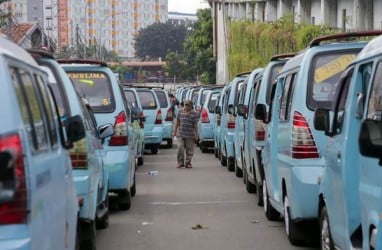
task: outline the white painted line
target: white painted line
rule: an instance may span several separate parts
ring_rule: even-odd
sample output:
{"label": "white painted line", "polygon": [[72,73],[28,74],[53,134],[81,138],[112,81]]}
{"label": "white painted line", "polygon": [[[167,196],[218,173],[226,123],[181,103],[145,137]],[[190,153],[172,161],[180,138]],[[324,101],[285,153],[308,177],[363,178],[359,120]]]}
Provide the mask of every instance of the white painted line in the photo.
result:
{"label": "white painted line", "polygon": [[159,205],[190,205],[207,204],[221,204],[238,203],[246,203],[250,201],[198,201],[200,202],[194,201],[196,202],[151,202],[148,204]]}

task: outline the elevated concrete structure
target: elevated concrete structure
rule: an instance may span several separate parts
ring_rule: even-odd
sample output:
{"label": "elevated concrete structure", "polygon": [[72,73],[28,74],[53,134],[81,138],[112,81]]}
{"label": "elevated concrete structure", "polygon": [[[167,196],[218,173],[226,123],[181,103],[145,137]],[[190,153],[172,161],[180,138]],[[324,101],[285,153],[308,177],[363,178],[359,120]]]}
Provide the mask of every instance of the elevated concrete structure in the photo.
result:
{"label": "elevated concrete structure", "polygon": [[382,8],[382,1],[378,0],[208,0],[212,12],[214,31],[214,50],[217,61],[217,84],[223,84],[229,81],[228,77],[227,60],[228,32],[228,27],[227,22],[231,22],[237,20],[245,20],[265,22],[272,22],[285,15],[289,14],[293,14],[296,22],[301,23],[303,22],[318,25],[340,28],[345,31],[354,31],[378,29],[382,29],[382,15],[379,13]]}

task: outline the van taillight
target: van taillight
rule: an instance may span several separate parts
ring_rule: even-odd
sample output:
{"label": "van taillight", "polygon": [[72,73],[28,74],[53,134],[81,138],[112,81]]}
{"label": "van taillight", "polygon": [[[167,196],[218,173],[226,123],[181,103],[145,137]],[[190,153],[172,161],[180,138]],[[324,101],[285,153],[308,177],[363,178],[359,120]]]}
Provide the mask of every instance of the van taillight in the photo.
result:
{"label": "van taillight", "polygon": [[235,127],[235,118],[232,114],[228,114],[227,119],[227,128],[232,129],[236,128]]}
{"label": "van taillight", "polygon": [[18,134],[11,134],[13,135],[0,136],[0,175],[2,187],[0,190],[0,225],[11,224],[19,224],[26,223],[28,214],[27,205],[27,195],[25,169],[21,140]]}
{"label": "van taillight", "polygon": [[157,112],[155,122],[155,124],[162,124],[162,113],[160,108]]}
{"label": "van taillight", "polygon": [[319,158],[318,149],[316,145],[308,123],[301,113],[298,112],[294,112],[293,122],[291,146],[292,148],[292,158],[300,159],[311,158]]}
{"label": "van taillight", "polygon": [[142,128],[143,130],[144,126],[144,114],[141,110],[139,113],[139,124],[140,128]]}
{"label": "van taillight", "polygon": [[173,121],[173,112],[171,106],[167,111],[167,112],[166,116],[165,121]]}
{"label": "van taillight", "polygon": [[201,118],[200,118],[202,123],[210,123],[210,121],[207,109],[205,108],[204,107],[201,114]]}
{"label": "van taillight", "polygon": [[244,105],[244,113],[243,118],[246,119],[248,118],[248,112],[249,110],[248,105]]}
{"label": "van taillight", "polygon": [[126,122],[126,116],[124,111],[121,111],[117,116],[115,121],[114,128],[114,135],[110,138],[109,145],[110,146],[121,146],[128,145],[128,134]]}
{"label": "van taillight", "polygon": [[258,141],[264,141],[265,137],[265,128],[264,123],[260,120],[256,120],[255,127],[255,139]]}
{"label": "van taillight", "polygon": [[85,152],[70,152],[70,156],[72,165],[72,168],[76,169],[81,168],[87,168],[88,166],[88,160],[87,153]]}

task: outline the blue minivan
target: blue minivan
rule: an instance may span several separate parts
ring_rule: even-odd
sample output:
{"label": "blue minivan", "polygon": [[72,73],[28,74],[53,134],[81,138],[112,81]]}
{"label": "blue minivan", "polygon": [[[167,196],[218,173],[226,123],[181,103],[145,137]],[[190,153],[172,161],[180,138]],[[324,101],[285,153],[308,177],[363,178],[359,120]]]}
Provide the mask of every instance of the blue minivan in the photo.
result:
{"label": "blue minivan", "polygon": [[75,184],[78,198],[81,199],[79,217],[79,239],[81,248],[91,248],[96,245],[95,238],[95,228],[104,229],[108,227],[109,211],[108,193],[109,189],[109,172],[104,168],[103,157],[104,153],[103,151],[102,140],[110,136],[114,133],[112,124],[104,124],[98,127],[94,116],[89,105],[86,105],[79,95],[63,68],[57,62],[51,54],[41,50],[28,50],[43,70],[48,73],[49,85],[55,98],[62,120],[69,116],[78,115],[82,117],[85,127],[86,137],[78,142],[74,143],[73,147],[70,151],[73,173],[73,180]]}
{"label": "blue minivan", "polygon": [[[324,134],[314,128],[313,119],[315,110],[319,108],[331,108],[335,99],[334,97],[341,74],[354,59],[359,52],[368,42],[362,41],[349,41],[350,38],[359,38],[363,35],[356,33],[342,33],[315,38],[311,43],[309,47],[286,62],[278,77],[271,113],[272,119],[267,130],[267,138],[264,149],[264,153],[267,157],[263,158],[265,177],[263,187],[264,208],[268,218],[273,219],[281,213],[284,217],[286,235],[292,244],[297,244],[318,238],[318,233],[307,234],[306,225],[316,225],[319,218],[319,212],[320,208],[319,197],[322,179],[328,164],[322,153],[328,140]],[[328,190],[329,195],[337,195],[337,184],[333,183],[332,189]],[[329,42],[334,40],[341,40],[341,42]],[[263,110],[263,114],[267,113]]]}
{"label": "blue minivan", "polygon": [[75,249],[76,245],[77,217],[79,206],[72,175],[72,168],[68,149],[72,148],[74,143],[85,137],[85,130],[81,116],[68,116],[64,122],[61,121],[57,111],[57,107],[48,87],[48,78],[46,73],[41,70],[31,55],[19,46],[0,36],[0,115],[2,119],[0,125],[0,249],[23,249],[40,250],[63,249]]}
{"label": "blue minivan", "polygon": [[220,143],[221,152],[222,154],[222,164],[227,166],[228,171],[235,171],[235,157],[234,138],[236,123],[235,117],[236,115],[236,111],[235,107],[237,106],[238,98],[238,92],[240,87],[250,74],[249,72],[245,72],[237,75],[235,77],[228,85],[224,90],[223,97],[223,101],[221,109],[221,120]]}
{"label": "blue minivan", "polygon": [[[375,196],[372,190],[376,190],[370,182],[372,176],[376,176],[378,172],[368,173],[371,168],[362,166],[357,148],[358,142],[358,135],[353,131],[359,131],[364,114],[364,110],[371,97],[370,89],[378,84],[378,70],[379,60],[377,56],[381,42],[381,38],[371,41],[358,55],[356,59],[348,66],[338,83],[334,97],[334,104],[329,108],[320,108],[315,111],[314,121],[315,129],[324,131],[326,136],[330,138],[322,153],[325,159],[325,169],[320,181],[319,200],[321,243],[322,248],[339,248],[344,249],[361,248],[364,241],[364,249],[369,249],[369,243],[371,239],[375,239],[373,224],[368,224],[362,229],[361,222],[361,209],[360,201],[364,200],[365,207],[371,207]],[[367,211],[366,218],[371,218],[372,211]],[[377,32],[373,33],[368,32],[364,35],[381,34]],[[337,192],[332,192],[334,187]],[[367,177],[364,180],[361,176]]]}
{"label": "blue minivan", "polygon": [[62,65],[81,97],[86,99],[94,112],[97,124],[105,124],[109,123],[113,124],[114,130],[114,135],[102,141],[105,154],[103,158],[104,164],[109,173],[109,191],[114,194],[118,195],[118,205],[121,210],[128,210],[131,205],[131,197],[135,195],[136,191],[135,175],[136,165],[136,141],[133,140],[133,135],[129,133],[128,123],[130,123],[129,119],[127,103],[122,87],[118,82],[114,74],[105,62],[95,60],[75,59],[62,59],[57,61]]}

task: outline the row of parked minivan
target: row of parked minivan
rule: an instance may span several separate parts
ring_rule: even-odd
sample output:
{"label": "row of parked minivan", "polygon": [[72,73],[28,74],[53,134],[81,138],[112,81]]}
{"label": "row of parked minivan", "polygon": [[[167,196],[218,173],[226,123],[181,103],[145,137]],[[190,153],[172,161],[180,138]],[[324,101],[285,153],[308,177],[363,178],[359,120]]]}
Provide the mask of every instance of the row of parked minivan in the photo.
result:
{"label": "row of parked minivan", "polygon": [[215,117],[213,128],[213,144],[215,155],[228,170],[235,172],[237,177],[242,177],[248,192],[257,193],[258,205],[263,206],[266,217],[270,220],[284,219],[286,233],[291,243],[299,245],[319,241],[322,249],[382,249],[382,229],[378,230],[381,220],[382,204],[382,50],[382,31],[369,31],[367,32],[344,33],[319,37],[313,40],[307,48],[295,54],[286,54],[274,56],[266,66],[237,76],[217,93],[216,105],[213,109]]}
{"label": "row of parked minivan", "polygon": [[172,147],[172,131],[173,113],[167,91],[162,89],[142,88],[122,85],[105,62],[73,59],[57,60],[49,53],[43,50],[30,49],[26,50],[0,36],[0,48],[1,116],[4,120],[0,124],[0,249],[96,249],[96,229],[106,229],[109,223],[109,195],[116,196],[118,207],[122,210],[128,210],[131,206],[132,198],[136,193],[136,182],[135,173],[137,166],[143,164],[144,149],[150,149],[153,154],[157,153],[162,140],[167,141],[167,146]]}

